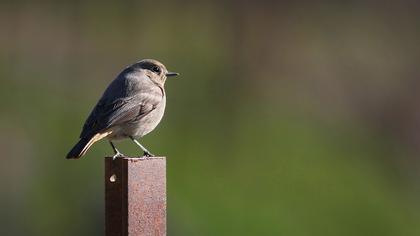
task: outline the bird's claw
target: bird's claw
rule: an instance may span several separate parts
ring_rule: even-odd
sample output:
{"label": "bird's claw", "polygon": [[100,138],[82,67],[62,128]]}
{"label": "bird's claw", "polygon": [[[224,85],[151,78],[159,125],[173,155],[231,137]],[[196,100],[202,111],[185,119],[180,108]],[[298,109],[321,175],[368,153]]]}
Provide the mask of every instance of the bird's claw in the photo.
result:
{"label": "bird's claw", "polygon": [[123,157],[124,155],[122,153],[119,152],[115,153],[115,155],[111,158],[114,160],[119,157]]}
{"label": "bird's claw", "polygon": [[143,156],[147,159],[151,158],[149,157],[153,157],[156,156],[151,153],[146,151],[145,150]]}

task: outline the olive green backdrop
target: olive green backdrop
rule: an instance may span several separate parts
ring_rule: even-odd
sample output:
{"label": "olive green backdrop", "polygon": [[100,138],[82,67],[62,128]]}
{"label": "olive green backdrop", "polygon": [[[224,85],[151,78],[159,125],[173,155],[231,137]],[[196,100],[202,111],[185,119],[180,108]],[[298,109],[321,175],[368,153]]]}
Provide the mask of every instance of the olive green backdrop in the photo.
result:
{"label": "olive green backdrop", "polygon": [[[171,70],[181,73],[179,79],[169,79],[166,86],[168,98],[166,114],[160,126],[142,141],[152,152],[167,156],[168,198],[168,235],[312,235],[333,236],[376,235],[381,236],[420,235],[420,190],[419,185],[420,155],[420,69],[420,4],[410,1],[389,2],[307,3],[227,1],[123,1],[111,3],[82,1],[41,3],[27,2],[0,3],[0,213],[0,235],[104,235],[103,157],[113,153],[106,141],[94,145],[84,158],[77,161],[65,160],[64,156],[76,141],[84,120],[109,82],[126,66],[143,58],[153,58],[161,61]],[[137,147],[128,141],[119,144],[120,150],[129,155],[142,154]]]}

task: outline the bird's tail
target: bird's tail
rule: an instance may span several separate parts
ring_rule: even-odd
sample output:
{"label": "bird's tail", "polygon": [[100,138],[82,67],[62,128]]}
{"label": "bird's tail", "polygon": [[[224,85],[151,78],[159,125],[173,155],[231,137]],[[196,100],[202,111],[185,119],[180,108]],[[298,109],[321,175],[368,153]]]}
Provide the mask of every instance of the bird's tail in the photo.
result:
{"label": "bird's tail", "polygon": [[81,138],[78,142],[70,151],[67,155],[66,158],[69,159],[78,159],[83,156],[94,143],[98,141],[112,133],[113,132],[105,132],[103,133],[97,133],[96,135],[92,136],[89,138]]}
{"label": "bird's tail", "polygon": [[67,155],[66,158],[69,159],[77,159],[81,157],[86,153],[89,148],[93,143],[94,142],[90,142],[94,139],[90,138],[81,138],[78,142],[70,151]]}

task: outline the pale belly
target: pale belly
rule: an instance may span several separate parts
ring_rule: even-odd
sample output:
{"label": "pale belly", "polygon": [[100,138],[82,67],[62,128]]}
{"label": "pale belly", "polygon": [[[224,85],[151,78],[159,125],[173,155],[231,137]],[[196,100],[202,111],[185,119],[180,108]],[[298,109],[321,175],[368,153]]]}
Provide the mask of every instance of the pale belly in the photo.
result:
{"label": "pale belly", "polygon": [[130,135],[136,138],[140,138],[144,136],[154,130],[158,125],[163,117],[166,104],[166,99],[164,98],[157,106],[155,109],[135,123],[131,123],[112,128],[112,134],[108,136],[108,139],[113,141],[128,138]]}

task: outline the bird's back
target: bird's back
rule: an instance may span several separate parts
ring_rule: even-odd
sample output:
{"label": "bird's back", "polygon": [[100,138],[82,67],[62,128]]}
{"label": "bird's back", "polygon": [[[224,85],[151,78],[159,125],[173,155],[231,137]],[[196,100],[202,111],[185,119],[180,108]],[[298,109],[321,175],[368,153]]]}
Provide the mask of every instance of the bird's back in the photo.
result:
{"label": "bird's back", "polygon": [[[90,136],[95,134],[112,128],[115,132],[113,136],[124,136],[119,131],[127,132],[128,131],[125,127],[131,126],[133,124],[141,125],[144,116],[146,116],[158,107],[161,111],[165,107],[164,90],[155,84],[145,75],[140,72],[132,71],[126,69],[109,85],[87,119],[81,133],[80,138]],[[159,105],[162,101],[164,103]]]}

